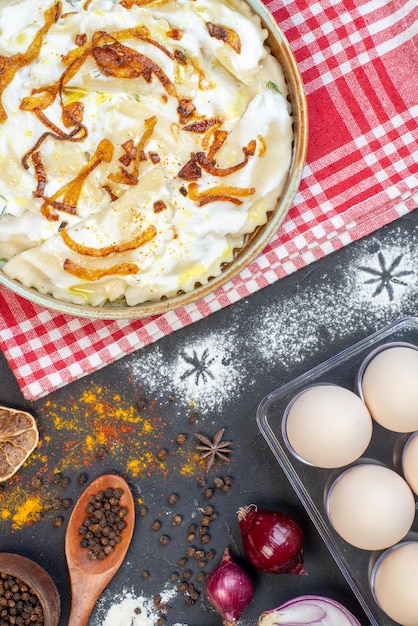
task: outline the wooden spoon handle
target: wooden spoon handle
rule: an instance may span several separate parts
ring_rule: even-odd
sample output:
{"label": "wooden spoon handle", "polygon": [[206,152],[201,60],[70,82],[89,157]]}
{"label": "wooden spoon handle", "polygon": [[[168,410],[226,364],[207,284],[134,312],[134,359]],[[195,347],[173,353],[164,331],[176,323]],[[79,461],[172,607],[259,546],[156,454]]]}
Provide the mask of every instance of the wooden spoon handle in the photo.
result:
{"label": "wooden spoon handle", "polygon": [[89,618],[97,600],[112,574],[108,572],[105,576],[100,574],[95,576],[87,575],[75,577],[71,582],[71,590],[72,600],[68,626],[87,626]]}
{"label": "wooden spoon handle", "polygon": [[71,608],[70,614],[68,622],[68,626],[87,626],[90,615],[85,612],[79,611],[80,607],[73,604]]}

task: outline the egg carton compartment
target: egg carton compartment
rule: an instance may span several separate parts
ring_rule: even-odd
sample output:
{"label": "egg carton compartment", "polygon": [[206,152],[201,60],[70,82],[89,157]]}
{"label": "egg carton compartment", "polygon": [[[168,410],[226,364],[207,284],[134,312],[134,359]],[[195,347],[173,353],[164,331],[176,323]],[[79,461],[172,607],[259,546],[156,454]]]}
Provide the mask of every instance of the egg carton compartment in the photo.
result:
{"label": "egg carton compartment", "polygon": [[[333,383],[357,393],[356,378],[364,359],[374,350],[381,345],[392,342],[403,342],[418,346],[418,317],[407,317],[394,322],[346,349],[267,395],[260,403],[256,416],[258,427],[306,510],[368,618],[372,626],[397,626],[397,623],[382,611],[374,599],[370,586],[370,572],[373,564],[383,551],[373,552],[354,547],[336,533],[329,522],[325,506],[325,498],[327,486],[335,473],[336,469],[325,469],[310,465],[298,459],[288,448],[282,434],[282,419],[288,405],[296,395],[308,387],[320,383]],[[387,430],[374,421],[372,438],[361,459],[369,459],[383,464],[400,473],[400,455],[410,433],[401,434]],[[418,531],[418,516],[416,513],[411,532],[414,536]]]}

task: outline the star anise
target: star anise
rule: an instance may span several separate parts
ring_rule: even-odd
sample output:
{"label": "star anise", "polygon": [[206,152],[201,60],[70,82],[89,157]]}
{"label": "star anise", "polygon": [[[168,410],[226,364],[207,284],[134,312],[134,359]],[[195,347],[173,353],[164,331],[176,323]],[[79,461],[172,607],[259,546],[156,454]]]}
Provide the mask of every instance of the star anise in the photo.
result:
{"label": "star anise", "polygon": [[206,459],[206,473],[208,473],[213,466],[215,461],[218,460],[229,462],[230,460],[227,455],[232,452],[230,448],[232,441],[221,441],[226,428],[220,428],[214,436],[212,440],[205,436],[200,434],[195,434],[196,439],[197,438],[201,445],[197,445],[196,448],[200,453],[200,459]]}

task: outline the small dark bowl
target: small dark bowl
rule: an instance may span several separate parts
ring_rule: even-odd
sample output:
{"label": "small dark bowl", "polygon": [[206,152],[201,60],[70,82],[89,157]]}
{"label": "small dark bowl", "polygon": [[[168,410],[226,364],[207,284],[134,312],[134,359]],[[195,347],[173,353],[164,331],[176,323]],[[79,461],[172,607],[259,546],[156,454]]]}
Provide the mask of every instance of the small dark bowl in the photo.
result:
{"label": "small dark bowl", "polygon": [[42,606],[44,617],[44,626],[58,626],[61,611],[60,598],[56,587],[52,579],[44,569],[34,561],[20,555],[11,553],[0,553],[0,572],[8,574],[17,578],[29,585],[38,598]]}

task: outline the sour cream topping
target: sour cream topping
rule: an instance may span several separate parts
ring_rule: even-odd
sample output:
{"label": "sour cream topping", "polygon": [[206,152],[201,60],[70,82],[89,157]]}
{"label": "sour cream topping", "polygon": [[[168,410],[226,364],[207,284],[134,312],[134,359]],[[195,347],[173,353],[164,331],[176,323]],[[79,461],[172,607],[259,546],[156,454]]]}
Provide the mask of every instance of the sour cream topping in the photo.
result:
{"label": "sour cream topping", "polygon": [[274,209],[290,166],[293,134],[291,112],[282,68],[265,45],[266,34],[258,18],[243,0],[173,0],[144,2],[99,0],[54,2],[43,0],[23,0],[0,5],[0,60],[14,71],[10,79],[0,72],[0,92],[3,116],[0,122],[0,258],[6,275],[61,300],[95,306],[123,297],[129,306],[190,290],[220,273],[222,264],[230,261],[249,233],[266,221],[268,213]]}

